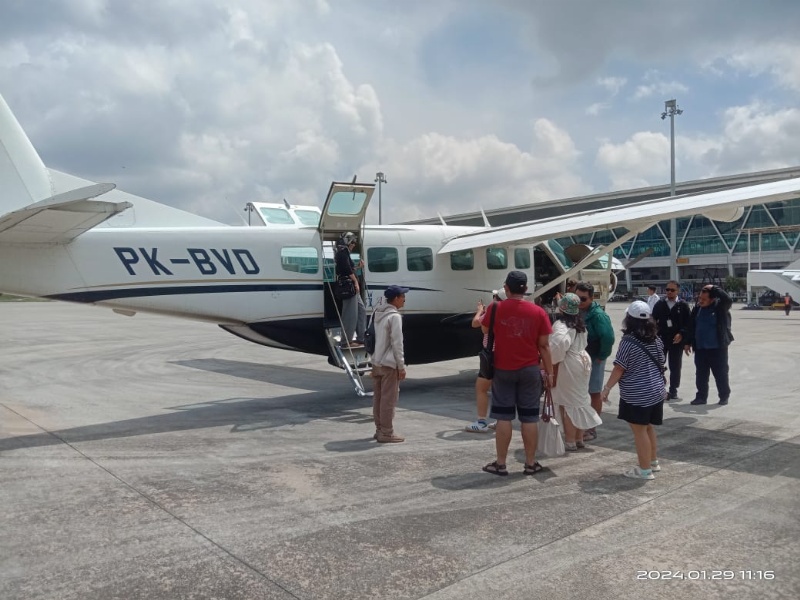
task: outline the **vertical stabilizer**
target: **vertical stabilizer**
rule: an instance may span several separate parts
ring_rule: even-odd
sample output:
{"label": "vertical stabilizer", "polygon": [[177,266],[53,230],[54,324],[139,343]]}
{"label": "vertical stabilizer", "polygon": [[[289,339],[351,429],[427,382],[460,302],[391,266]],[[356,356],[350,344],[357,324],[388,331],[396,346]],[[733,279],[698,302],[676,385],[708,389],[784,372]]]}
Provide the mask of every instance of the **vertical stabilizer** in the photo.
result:
{"label": "vertical stabilizer", "polygon": [[47,169],[25,133],[1,95],[0,97],[0,215],[16,210],[52,196],[53,191]]}

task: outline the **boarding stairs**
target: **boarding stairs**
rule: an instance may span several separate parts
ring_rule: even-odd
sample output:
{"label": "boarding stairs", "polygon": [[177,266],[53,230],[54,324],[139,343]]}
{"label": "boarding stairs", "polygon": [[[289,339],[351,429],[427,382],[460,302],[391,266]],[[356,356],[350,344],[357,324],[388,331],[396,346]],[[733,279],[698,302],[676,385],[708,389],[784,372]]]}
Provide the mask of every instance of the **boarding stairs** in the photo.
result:
{"label": "boarding stairs", "polygon": [[372,392],[365,391],[364,377],[371,373],[372,365],[370,356],[363,347],[349,348],[343,348],[341,344],[342,332],[341,327],[326,327],[325,331],[328,344],[331,364],[344,370],[351,382],[358,397],[372,396]]}

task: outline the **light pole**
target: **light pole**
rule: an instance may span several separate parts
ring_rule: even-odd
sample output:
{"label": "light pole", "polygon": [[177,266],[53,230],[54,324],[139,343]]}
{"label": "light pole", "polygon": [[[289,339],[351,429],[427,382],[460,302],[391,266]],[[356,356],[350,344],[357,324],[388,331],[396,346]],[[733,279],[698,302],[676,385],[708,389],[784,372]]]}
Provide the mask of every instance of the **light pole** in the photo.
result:
{"label": "light pole", "polygon": [[375,182],[378,183],[379,201],[379,224],[382,224],[382,184],[388,183],[383,172],[377,172],[376,175]]}
{"label": "light pole", "polygon": [[[682,114],[683,110],[678,108],[676,99],[672,99],[665,101],[665,109],[661,116],[662,120],[670,117],[670,156],[671,174],[670,197],[675,196],[675,139],[674,116]],[[679,282],[677,260],[677,220],[673,217],[670,221],[670,278]]]}

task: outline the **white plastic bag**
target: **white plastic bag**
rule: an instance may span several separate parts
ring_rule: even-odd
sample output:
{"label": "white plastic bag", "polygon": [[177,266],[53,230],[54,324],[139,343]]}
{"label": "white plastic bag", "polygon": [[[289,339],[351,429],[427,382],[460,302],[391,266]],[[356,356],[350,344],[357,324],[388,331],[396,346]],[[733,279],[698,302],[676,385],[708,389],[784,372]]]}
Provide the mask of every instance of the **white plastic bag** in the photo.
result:
{"label": "white plastic bag", "polygon": [[565,454],[565,448],[563,440],[561,436],[559,425],[555,417],[555,411],[550,389],[546,389],[544,399],[542,403],[541,413],[541,417],[538,428],[537,456],[544,456],[553,457]]}

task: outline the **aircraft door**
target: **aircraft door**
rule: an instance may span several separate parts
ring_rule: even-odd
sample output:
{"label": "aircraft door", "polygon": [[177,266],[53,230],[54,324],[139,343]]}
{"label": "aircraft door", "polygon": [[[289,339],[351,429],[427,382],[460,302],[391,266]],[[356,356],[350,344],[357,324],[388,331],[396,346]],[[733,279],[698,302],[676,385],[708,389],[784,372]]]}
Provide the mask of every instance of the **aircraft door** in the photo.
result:
{"label": "aircraft door", "polygon": [[375,188],[375,184],[350,184],[333,182],[323,207],[319,225],[319,229],[323,243],[327,241],[336,241],[343,232],[351,231],[360,234],[367,209]]}
{"label": "aircraft door", "polygon": [[[318,228],[325,258],[326,267],[324,271],[324,328],[330,351],[329,362],[345,370],[353,383],[358,394],[365,394],[361,376],[368,364],[368,358],[363,350],[350,346],[350,340],[345,340],[342,310],[343,302],[336,297],[332,287],[335,283],[335,264],[336,242],[345,232],[354,232],[357,236],[357,245],[351,255],[356,265],[363,254],[363,227],[366,211],[375,188],[374,184],[342,183],[333,182],[323,207]],[[359,276],[362,299],[365,287],[363,276]]]}

